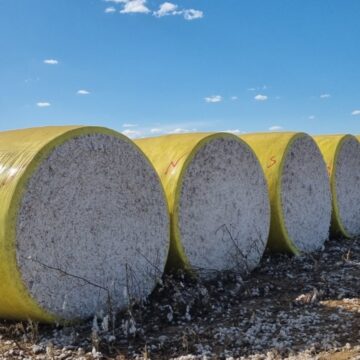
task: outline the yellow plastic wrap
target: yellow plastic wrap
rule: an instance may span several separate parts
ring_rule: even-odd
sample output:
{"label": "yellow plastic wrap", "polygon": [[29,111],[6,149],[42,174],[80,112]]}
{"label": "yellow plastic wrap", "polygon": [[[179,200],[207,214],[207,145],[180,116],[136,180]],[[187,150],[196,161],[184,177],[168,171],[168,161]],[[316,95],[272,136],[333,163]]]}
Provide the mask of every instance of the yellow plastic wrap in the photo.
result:
{"label": "yellow plastic wrap", "polygon": [[53,149],[74,137],[87,134],[100,133],[120,137],[129,141],[126,137],[108,129],[95,127],[64,126],[66,127],[49,127],[0,132],[0,280],[0,318],[17,319],[25,319],[29,318],[44,322],[51,322],[60,320],[40,307],[30,295],[22,280],[16,258],[16,222],[21,200],[29,179],[41,163]]}
{"label": "yellow plastic wrap", "polygon": [[268,248],[273,251],[280,252],[289,252],[295,254],[300,254],[299,250],[290,238],[285,225],[281,202],[281,176],[283,169],[284,161],[288,150],[296,139],[306,134],[302,133],[290,132],[272,133],[262,133],[246,134],[239,136],[246,141],[255,152],[260,162],[265,174],[268,183],[271,208],[271,221],[269,238],[268,243]]}
{"label": "yellow plastic wrap", "polygon": [[321,135],[313,137],[320,149],[326,163],[330,179],[331,190],[332,196],[332,206],[331,235],[342,235],[348,238],[352,237],[346,230],[342,222],[339,212],[338,201],[337,197],[336,184],[336,177],[335,179],[337,158],[343,143],[347,138],[352,137],[352,135],[343,135]]}
{"label": "yellow plastic wrap", "polygon": [[144,152],[148,157],[157,171],[163,184],[168,201],[171,218],[171,234],[170,249],[168,263],[168,268],[174,269],[181,268],[191,271],[192,268],[183,248],[179,228],[179,211],[178,207],[183,178],[187,167],[197,152],[199,148],[216,138],[233,138],[239,141],[239,139],[234,135],[226,133],[217,133],[213,134],[207,133],[189,133],[191,134],[171,135],[135,140],[135,142]]}

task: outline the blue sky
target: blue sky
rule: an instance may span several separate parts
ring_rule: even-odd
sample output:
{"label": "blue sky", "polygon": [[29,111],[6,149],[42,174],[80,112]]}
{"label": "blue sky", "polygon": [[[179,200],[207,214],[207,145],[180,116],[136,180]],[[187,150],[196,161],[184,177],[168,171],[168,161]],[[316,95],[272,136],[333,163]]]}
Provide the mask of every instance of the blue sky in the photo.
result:
{"label": "blue sky", "polygon": [[0,0],[0,130],[27,127],[61,124],[85,124],[106,126],[121,131],[132,137],[187,131],[235,130],[240,132],[267,131],[272,129],[299,130],[311,133],[360,132],[360,1],[356,0],[176,0],[169,2],[154,0]]}

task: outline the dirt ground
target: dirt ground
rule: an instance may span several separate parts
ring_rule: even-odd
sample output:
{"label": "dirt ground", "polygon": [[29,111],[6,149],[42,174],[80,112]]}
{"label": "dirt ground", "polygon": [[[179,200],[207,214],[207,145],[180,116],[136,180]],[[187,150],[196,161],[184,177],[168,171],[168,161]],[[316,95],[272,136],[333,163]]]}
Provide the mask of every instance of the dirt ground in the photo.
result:
{"label": "dirt ground", "polygon": [[325,248],[315,254],[298,257],[266,254],[257,270],[244,279],[234,274],[214,274],[211,280],[196,281],[181,274],[165,278],[146,303],[133,305],[129,310],[114,317],[95,318],[85,324],[69,327],[39,325],[31,322],[15,323],[4,321],[0,323],[0,359],[170,359],[184,360],[203,359],[310,359],[333,360],[360,359],[360,240],[333,239],[327,242]]}

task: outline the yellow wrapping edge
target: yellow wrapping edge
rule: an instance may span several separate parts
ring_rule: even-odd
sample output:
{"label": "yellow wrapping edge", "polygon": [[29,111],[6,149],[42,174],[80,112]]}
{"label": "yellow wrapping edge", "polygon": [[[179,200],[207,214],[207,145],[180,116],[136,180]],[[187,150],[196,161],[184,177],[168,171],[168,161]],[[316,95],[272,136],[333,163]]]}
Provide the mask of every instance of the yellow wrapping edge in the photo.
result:
{"label": "yellow wrapping edge", "polygon": [[[65,320],[58,317],[41,307],[31,295],[23,282],[17,263],[16,254],[16,227],[17,215],[20,207],[23,194],[26,189],[26,184],[39,166],[56,147],[77,136],[98,133],[115,136],[135,146],[146,159],[157,175],[155,170],[148,158],[140,148],[124,135],[108,128],[92,126],[73,126],[68,130],[51,140],[42,147],[40,149],[29,163],[17,183],[15,189],[7,215],[5,222],[5,241],[0,242],[3,246],[8,248],[7,253],[11,255],[7,264],[8,278],[12,277],[13,287],[9,290],[13,292],[13,298],[21,296],[20,303],[22,307],[18,317],[16,314],[7,318],[18,320],[23,320],[26,312],[29,319],[47,323],[52,323],[56,322],[65,324],[79,321],[78,319],[70,320]],[[160,185],[165,199],[166,198],[164,188]]]}
{"label": "yellow wrapping edge", "polygon": [[[172,266],[174,269],[176,266],[181,266],[187,272],[194,275],[194,271],[185,253],[185,251],[181,241],[181,236],[179,226],[179,206],[180,194],[184,178],[189,164],[193,159],[199,149],[212,140],[218,138],[231,138],[241,143],[247,147],[254,155],[259,164],[261,171],[263,171],[257,156],[251,147],[247,142],[235,135],[230,133],[221,132],[217,133],[209,133],[209,135],[201,139],[193,148],[185,160],[179,175],[175,191],[174,202],[174,206],[172,220],[172,239],[175,241],[171,241],[171,246],[175,247],[176,254],[178,255],[179,259],[169,259]],[[263,173],[265,180],[267,179]],[[269,229],[270,232],[270,226]]]}
{"label": "yellow wrapping edge", "polygon": [[282,201],[281,197],[282,191],[282,179],[283,169],[288,152],[292,145],[294,141],[301,137],[309,135],[303,133],[296,133],[289,141],[285,149],[279,168],[279,172],[280,176],[277,183],[276,190],[277,191],[276,196],[276,213],[279,214],[279,222],[282,232],[284,236],[284,249],[296,255],[300,255],[301,251],[296,247],[294,243],[290,237],[286,227],[283,212]]}
{"label": "yellow wrapping edge", "polygon": [[340,234],[347,238],[352,238],[351,234],[347,232],[341,220],[340,213],[338,205],[336,187],[336,181],[337,159],[340,151],[344,141],[348,138],[354,137],[348,133],[343,135],[324,135],[314,136],[314,139],[319,141],[322,139],[332,138],[334,139],[339,138],[339,139],[335,147],[335,151],[332,157],[328,150],[329,149],[321,148],[321,151],[324,157],[331,157],[331,167],[329,177],[330,184],[332,197],[332,209],[331,234]]}
{"label": "yellow wrapping edge", "polygon": [[330,180],[332,196],[333,208],[333,232],[339,232],[347,238],[352,238],[351,234],[346,230],[342,222],[338,205],[336,187],[336,180],[337,160],[338,156],[344,141],[348,138],[352,138],[352,135],[344,135],[339,141],[336,147],[334,156],[334,160]]}
{"label": "yellow wrapping edge", "polygon": [[189,154],[186,158],[180,172],[176,186],[174,200],[174,206],[172,220],[172,233],[174,241],[172,245],[175,247],[177,256],[178,256],[182,266],[184,270],[190,273],[193,273],[193,270],[189,260],[185,252],[183,245],[181,241],[181,236],[179,226],[179,215],[180,195],[184,177],[190,163],[200,148],[210,141],[215,138],[219,138],[223,137],[223,133],[218,133],[214,134],[211,134],[205,137],[198,141]]}
{"label": "yellow wrapping edge", "polygon": [[[271,220],[270,231],[268,241],[268,249],[272,252],[289,252],[295,255],[299,255],[301,252],[296,246],[290,237],[286,227],[283,211],[281,194],[282,192],[282,177],[286,156],[294,141],[299,138],[306,136],[310,137],[309,135],[303,132],[285,132],[283,133],[259,133],[240,135],[242,139],[249,143],[250,147],[253,148],[256,156],[258,152],[258,159],[263,159],[262,158],[262,150],[256,149],[256,136],[265,137],[275,135],[281,136],[283,134],[284,138],[288,137],[288,140],[284,144],[283,148],[276,146],[276,151],[281,150],[278,154],[281,158],[276,173],[276,178],[274,175],[270,176],[275,179],[271,182],[269,178],[270,174],[266,171],[266,165],[260,160],[260,163],[265,175],[268,185],[268,190],[270,199],[271,213]],[[267,148],[263,153],[266,155]]]}

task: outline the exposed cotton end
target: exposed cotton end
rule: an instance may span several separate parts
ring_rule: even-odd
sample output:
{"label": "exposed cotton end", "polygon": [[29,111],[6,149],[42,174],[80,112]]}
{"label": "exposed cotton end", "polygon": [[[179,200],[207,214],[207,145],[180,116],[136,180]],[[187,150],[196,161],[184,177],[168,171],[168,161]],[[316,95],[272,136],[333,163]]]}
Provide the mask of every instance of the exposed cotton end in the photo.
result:
{"label": "exposed cotton end", "polygon": [[203,142],[201,146],[196,148],[194,155],[183,170],[183,174],[178,186],[179,195],[176,207],[177,217],[177,225],[184,251],[192,268],[197,270],[198,274],[206,274],[212,271],[220,271],[233,270],[243,272],[249,272],[257,266],[262,256],[266,246],[270,223],[270,210],[267,186],[262,169],[252,150],[243,141],[231,136],[216,136]]}
{"label": "exposed cotton end", "polygon": [[333,200],[336,204],[338,211],[338,219],[348,236],[352,237],[360,235],[360,186],[360,144],[356,138],[352,136],[346,136],[340,143],[334,166],[333,185],[335,191]]}
{"label": "exposed cotton end", "polygon": [[287,234],[297,249],[303,252],[309,252],[314,251],[320,248],[329,236],[329,230],[331,218],[331,199],[330,186],[326,166],[320,151],[313,139],[309,136],[305,134],[296,138],[290,145],[285,155],[283,169],[281,176],[281,190],[280,194],[282,214]]}
{"label": "exposed cotton end", "polygon": [[169,220],[167,207],[159,180],[146,158],[132,143],[124,138],[97,133],[92,133],[75,137],[54,148],[36,169],[26,184],[20,205],[16,225],[16,254],[18,267],[25,285],[32,298],[46,311],[62,319],[86,318],[100,312],[115,311],[127,305],[129,300],[143,298],[151,292],[163,270],[168,252]]}

